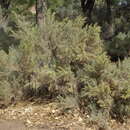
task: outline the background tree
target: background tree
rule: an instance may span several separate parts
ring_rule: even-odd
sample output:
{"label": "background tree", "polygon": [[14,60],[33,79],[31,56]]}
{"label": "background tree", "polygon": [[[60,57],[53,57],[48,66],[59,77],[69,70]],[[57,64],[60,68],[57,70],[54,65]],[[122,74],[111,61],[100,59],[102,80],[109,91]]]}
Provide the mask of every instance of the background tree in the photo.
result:
{"label": "background tree", "polygon": [[[94,0],[81,0],[81,7],[84,14],[88,19],[87,20],[88,23],[90,24],[92,20],[91,18],[92,12],[94,8],[94,5],[96,1]],[[107,9],[107,13],[106,18],[107,21],[110,25],[111,19],[112,21],[111,16],[111,4],[112,6],[111,2],[112,4],[111,0],[105,0],[106,5]]]}
{"label": "background tree", "polygon": [[47,3],[48,8],[53,12],[55,12],[58,19],[62,20],[62,19],[67,17],[71,19],[73,19],[77,16],[81,15],[82,13],[81,7],[80,0],[48,0]]}
{"label": "background tree", "polygon": [[44,17],[44,13],[43,15],[45,8],[45,0],[36,0],[36,23],[39,25],[41,25],[43,21]]}

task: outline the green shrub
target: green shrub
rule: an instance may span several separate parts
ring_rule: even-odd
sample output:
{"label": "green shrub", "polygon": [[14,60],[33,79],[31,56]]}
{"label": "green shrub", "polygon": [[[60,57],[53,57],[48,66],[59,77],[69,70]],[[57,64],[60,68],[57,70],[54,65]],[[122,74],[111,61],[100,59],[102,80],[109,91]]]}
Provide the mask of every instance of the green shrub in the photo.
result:
{"label": "green shrub", "polygon": [[[0,51],[0,96],[4,98],[6,94],[5,91],[8,90],[11,95],[17,99],[17,97],[27,99],[31,97],[38,97],[45,98],[46,96],[50,98],[59,97],[59,95],[63,106],[68,105],[64,108],[72,108],[75,106],[81,108],[86,113],[90,113],[91,118],[101,113],[105,116],[106,120],[110,118],[110,117],[119,118],[123,120],[129,116],[129,110],[130,106],[129,102],[130,98],[129,73],[129,59],[127,59],[122,63],[118,63],[118,68],[116,64],[110,62],[109,58],[104,51],[103,42],[100,38],[100,28],[96,25],[91,26],[87,26],[82,30],[83,20],[81,17],[79,17],[73,20],[65,19],[62,21],[58,21],[55,19],[55,15],[48,12],[45,17],[43,22],[42,29],[40,29],[32,23],[28,21],[24,17],[20,17],[16,15],[17,21],[17,30],[13,31],[12,32],[14,38],[20,41],[20,43],[18,46],[10,47],[8,55],[4,51]],[[71,99],[75,103],[71,105]]]}
{"label": "green shrub", "polygon": [[126,35],[126,33],[119,33],[116,37],[112,39],[112,41],[106,44],[106,48],[109,55],[113,57],[121,58],[122,59],[124,57],[128,57],[130,49],[130,43],[129,45],[130,41],[129,43],[130,39],[130,35],[129,31]]}
{"label": "green shrub", "polygon": [[[115,64],[110,63],[107,57],[102,56],[98,56],[98,57],[96,60],[89,65],[85,66],[87,67],[82,72],[81,74],[80,72],[79,85],[85,86],[81,89],[80,96],[80,103],[82,108],[88,111],[92,114],[97,113],[101,111],[103,113],[108,113],[106,114],[105,114],[107,119],[108,118],[113,117],[120,120],[120,121],[124,121],[125,119],[129,117],[130,113],[130,95],[129,76],[130,71],[129,64],[129,59],[127,59],[121,63],[118,64],[118,68]],[[100,58],[99,57],[102,57],[102,59]],[[82,78],[81,76],[82,74]]]}

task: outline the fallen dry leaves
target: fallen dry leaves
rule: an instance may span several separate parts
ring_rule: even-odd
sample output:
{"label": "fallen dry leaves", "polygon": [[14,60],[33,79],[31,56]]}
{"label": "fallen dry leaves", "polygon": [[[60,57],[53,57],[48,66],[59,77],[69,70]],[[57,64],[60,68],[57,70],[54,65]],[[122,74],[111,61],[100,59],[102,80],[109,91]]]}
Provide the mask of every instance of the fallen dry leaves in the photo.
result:
{"label": "fallen dry leaves", "polygon": [[[24,122],[27,127],[45,127],[53,129],[62,130],[61,128],[63,128],[66,130],[96,130],[96,128],[92,128],[86,127],[82,117],[81,116],[78,111],[69,112],[67,113],[63,113],[58,106],[56,102],[48,103],[34,104],[36,103],[28,103],[22,102],[24,103],[20,103],[14,106],[10,106],[9,108],[4,109],[0,109],[0,120],[19,120],[23,122]],[[115,130],[120,127],[118,126],[114,120],[112,121],[113,129],[110,130]],[[125,124],[123,127],[122,123],[120,129],[117,130],[130,130],[130,128],[128,125],[126,128]],[[88,117],[89,119],[89,116]]]}
{"label": "fallen dry leaves", "polygon": [[[15,106],[10,106],[9,108],[3,109],[0,110],[0,119],[5,120],[20,120],[24,122],[25,122],[26,126],[31,127],[38,126],[42,126],[46,125],[52,128],[55,127],[61,127],[69,128],[74,125],[78,125],[85,128],[85,125],[82,118],[81,118],[79,114],[63,114],[59,111],[61,110],[57,108],[57,103],[53,102],[53,103],[42,104],[38,105],[39,104],[25,103],[20,103]],[[50,125],[51,123],[51,127]]]}

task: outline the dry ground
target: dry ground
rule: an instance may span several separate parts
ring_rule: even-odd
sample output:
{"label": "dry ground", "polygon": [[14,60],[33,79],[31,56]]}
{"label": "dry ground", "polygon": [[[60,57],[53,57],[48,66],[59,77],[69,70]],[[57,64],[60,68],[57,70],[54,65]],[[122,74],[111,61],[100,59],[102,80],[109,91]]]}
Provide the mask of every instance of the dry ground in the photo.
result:
{"label": "dry ground", "polygon": [[[90,127],[86,126],[81,116],[78,111],[69,112],[65,114],[64,115],[58,107],[57,108],[57,103],[45,103],[39,104],[24,102],[25,103],[20,103],[14,106],[11,106],[5,109],[1,109],[0,112],[0,130],[96,130],[99,128],[95,127]],[[109,129],[112,130],[130,130],[130,124],[118,124],[114,121],[112,121],[111,126]]]}

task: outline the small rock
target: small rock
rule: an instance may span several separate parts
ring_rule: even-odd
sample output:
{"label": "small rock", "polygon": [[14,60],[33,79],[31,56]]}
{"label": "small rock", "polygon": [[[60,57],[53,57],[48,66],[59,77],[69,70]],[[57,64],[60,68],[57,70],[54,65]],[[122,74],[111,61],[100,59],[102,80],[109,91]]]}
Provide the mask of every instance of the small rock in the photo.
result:
{"label": "small rock", "polygon": [[80,116],[79,119],[80,122],[83,121],[83,120]]}
{"label": "small rock", "polygon": [[54,110],[52,110],[53,115],[56,111]]}
{"label": "small rock", "polygon": [[31,121],[27,119],[27,121],[25,121],[29,124],[31,124]]}

